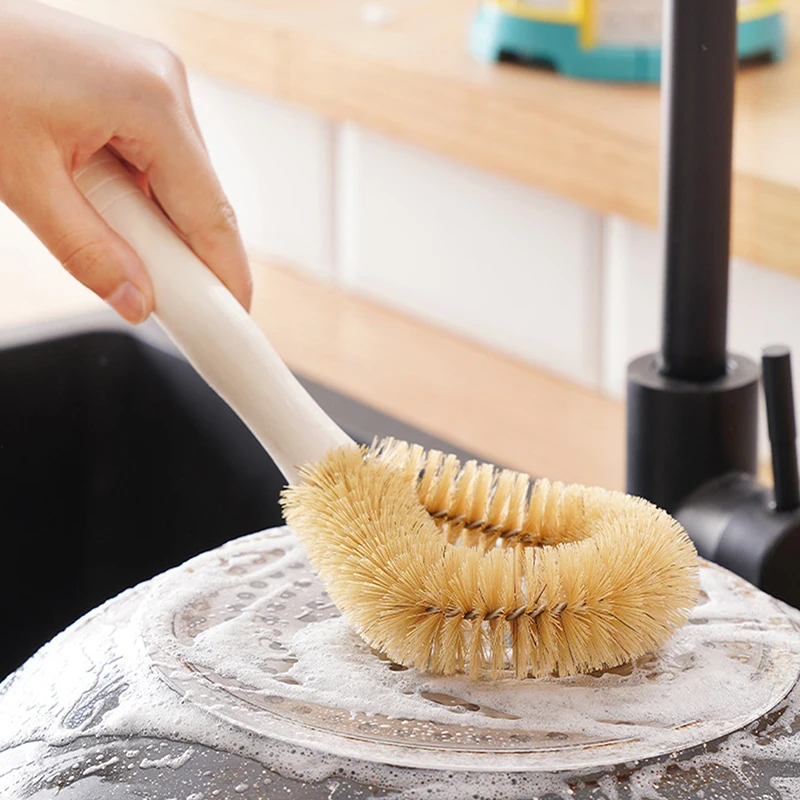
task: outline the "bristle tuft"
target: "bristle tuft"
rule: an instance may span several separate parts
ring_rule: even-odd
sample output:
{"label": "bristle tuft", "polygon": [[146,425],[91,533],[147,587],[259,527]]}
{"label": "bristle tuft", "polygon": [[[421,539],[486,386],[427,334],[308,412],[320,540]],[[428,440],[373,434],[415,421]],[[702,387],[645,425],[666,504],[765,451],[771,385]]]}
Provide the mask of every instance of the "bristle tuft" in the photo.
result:
{"label": "bristle tuft", "polygon": [[529,480],[528,476],[456,458],[387,438],[368,448],[341,448],[304,472],[301,483],[284,491],[285,517],[299,537],[337,607],[368,643],[399,663],[442,674],[465,672],[474,677],[513,674],[520,678],[588,672],[629,662],[660,646],[687,618],[699,591],[696,551],[678,523],[646,501],[606,490]]}

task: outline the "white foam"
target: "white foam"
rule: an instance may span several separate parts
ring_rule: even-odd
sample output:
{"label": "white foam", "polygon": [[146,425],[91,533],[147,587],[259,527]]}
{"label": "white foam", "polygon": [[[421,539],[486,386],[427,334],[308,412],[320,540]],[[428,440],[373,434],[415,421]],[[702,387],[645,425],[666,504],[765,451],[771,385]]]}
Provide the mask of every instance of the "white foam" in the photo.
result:
{"label": "white foam", "polygon": [[[724,651],[700,646],[701,631],[689,627],[661,653],[657,669],[648,673],[639,669],[632,677],[608,674],[595,678],[546,679],[522,682],[512,679],[497,682],[473,681],[464,676],[436,677],[413,670],[395,672],[388,670],[341,617],[314,623],[299,631],[291,640],[290,653],[299,660],[284,674],[300,684],[290,686],[259,670],[258,649],[240,644],[253,641],[251,620],[244,616],[205,631],[186,652],[195,663],[210,664],[221,674],[237,678],[268,693],[365,714],[446,723],[458,723],[485,726],[488,720],[484,712],[465,706],[450,707],[425,699],[424,694],[438,694],[458,698],[469,704],[496,709],[508,716],[491,719],[492,728],[526,729],[531,726],[531,709],[535,707],[537,716],[548,720],[551,730],[575,732],[598,738],[618,735],[620,722],[633,728],[656,725],[668,727],[703,719],[727,718],[744,695],[757,705],[769,700],[771,686],[753,681],[753,664],[735,661]],[[694,655],[703,661],[684,674],[683,663]],[[719,641],[730,641],[724,630],[730,626],[722,623],[713,634]]]}
{"label": "white foam", "polygon": [[770,781],[770,785],[774,788],[778,790],[781,796],[782,800],[796,800],[800,795],[800,778],[796,777],[773,777]]}
{"label": "white foam", "polygon": [[[125,594],[98,609],[57,637],[13,676],[0,685],[0,749],[33,740],[60,745],[87,734],[116,737],[139,735],[177,739],[248,756],[290,778],[319,782],[339,775],[379,787],[393,787],[401,798],[437,798],[444,800],[474,796],[496,800],[524,800],[548,794],[567,799],[588,773],[595,777],[608,800],[617,800],[614,774],[574,770],[557,773],[481,774],[472,772],[456,773],[425,769],[407,769],[334,756],[259,736],[225,722],[179,696],[159,677],[147,658],[140,636],[142,628],[155,620],[144,618],[145,596],[177,600],[182,585],[212,560],[231,552],[241,553],[243,545],[264,543],[263,533],[229,545]],[[674,779],[674,766],[685,772],[707,770],[715,765],[731,771],[745,786],[757,761],[800,761],[800,735],[796,731],[800,713],[800,690],[789,697],[785,713],[765,727],[758,737],[749,731],[733,734],[714,749],[691,758],[665,758],[644,767],[632,765],[627,787],[633,799],[659,797],[658,785]],[[323,659],[310,658],[316,643],[346,647],[358,660],[358,640],[331,641],[342,625],[332,622],[311,626],[291,644],[301,656],[291,672],[312,683],[312,690],[331,701],[332,684],[317,673]],[[710,634],[734,609],[715,599],[718,592],[710,585],[712,600],[697,609],[696,616],[716,620],[696,627]],[[105,681],[123,686],[116,708],[103,708],[91,702],[92,688],[102,670]],[[460,682],[458,693],[478,692],[484,701],[489,691],[494,705],[513,704],[512,689],[501,686],[472,687]],[[757,591],[734,607],[742,619],[757,623],[766,598]],[[795,639],[784,629],[750,630],[740,626],[740,635],[791,645]],[[796,777],[774,777],[772,787],[786,797],[796,796]],[[394,687],[440,680],[393,672]],[[233,585],[235,576],[225,575],[206,583],[208,591]],[[618,675],[598,679],[612,691],[624,683]],[[220,646],[235,626],[229,627],[215,644],[210,640],[197,645],[200,649]],[[567,690],[568,682],[549,682],[568,691],[584,691],[578,684]],[[515,720],[497,720],[492,724],[514,728]],[[713,581],[734,581],[723,573],[716,573]],[[724,681],[717,679],[709,688],[716,693]],[[740,666],[730,663],[734,676],[741,676]],[[800,623],[800,614],[790,611],[794,624]],[[266,537],[281,545],[280,534]],[[353,686],[348,687],[349,698],[354,699]],[[425,704],[426,716],[433,710]],[[238,671],[242,664],[230,663]]]}
{"label": "white foam", "polygon": [[[223,694],[200,696],[206,687],[187,683],[198,666],[246,687],[250,694],[284,698],[316,708],[341,710],[376,718],[375,728],[392,729],[386,720],[402,720],[407,727],[394,753],[381,746],[379,730],[363,737],[352,729],[324,738],[319,719],[310,717],[306,731],[287,723],[286,714],[279,714],[283,735],[292,740],[344,755],[427,768],[562,769],[651,757],[720,737],[768,711],[792,686],[800,668],[800,638],[784,613],[768,596],[746,587],[741,580],[715,567],[700,570],[706,601],[694,610],[691,621],[649,662],[645,658],[630,675],[577,676],[565,679],[474,681],[462,676],[436,677],[413,670],[393,671],[330,609],[320,621],[308,622],[310,612],[331,607],[292,536],[277,534],[268,543],[269,560],[249,543],[240,545],[243,552],[198,563],[185,579],[160,588],[145,607],[146,637],[169,681],[194,702],[259,733],[271,733],[275,723],[263,710],[229,709],[230,687]],[[498,758],[506,747],[486,745],[490,758],[475,752],[445,756],[443,747],[408,751],[415,743],[435,742],[442,725],[460,748],[474,751],[472,729],[490,737],[502,731],[524,731],[538,752],[527,758],[517,753]],[[187,614],[200,622],[196,631],[176,635],[174,623]],[[544,737],[566,738],[568,733],[580,738],[571,750]],[[580,747],[581,743],[604,742],[603,752]],[[297,663],[276,671],[271,665],[289,659]]]}
{"label": "white foam", "polygon": [[83,770],[82,774],[84,777],[100,772],[113,765],[119,762],[119,758],[115,756],[103,761],[91,765]]}
{"label": "white foam", "polygon": [[153,759],[143,758],[139,765],[141,769],[160,768],[167,767],[173,769],[178,769],[186,764],[191,759],[195,752],[193,748],[189,748],[178,756],[169,756],[167,755],[157,759]]}

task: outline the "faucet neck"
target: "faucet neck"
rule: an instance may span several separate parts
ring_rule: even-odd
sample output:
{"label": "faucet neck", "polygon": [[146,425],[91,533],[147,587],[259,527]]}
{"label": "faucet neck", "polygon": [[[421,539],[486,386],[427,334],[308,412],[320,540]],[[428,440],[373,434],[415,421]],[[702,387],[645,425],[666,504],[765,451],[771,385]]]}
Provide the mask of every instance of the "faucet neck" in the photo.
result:
{"label": "faucet neck", "polygon": [[667,377],[702,382],[718,379],[726,373],[726,351],[734,92],[737,57],[737,0],[666,0],[664,8],[665,31],[662,60],[662,169],[661,206],[665,281],[660,372]]}

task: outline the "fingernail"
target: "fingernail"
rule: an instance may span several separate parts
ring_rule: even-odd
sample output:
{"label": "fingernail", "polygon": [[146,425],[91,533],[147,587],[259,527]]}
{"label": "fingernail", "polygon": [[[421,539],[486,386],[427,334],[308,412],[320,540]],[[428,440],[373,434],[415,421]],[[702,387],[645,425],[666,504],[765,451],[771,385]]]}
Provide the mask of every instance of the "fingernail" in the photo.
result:
{"label": "fingernail", "polygon": [[124,281],[107,300],[107,303],[113,307],[119,315],[129,322],[136,324],[143,322],[147,316],[147,311],[144,296],[135,285],[128,281]]}

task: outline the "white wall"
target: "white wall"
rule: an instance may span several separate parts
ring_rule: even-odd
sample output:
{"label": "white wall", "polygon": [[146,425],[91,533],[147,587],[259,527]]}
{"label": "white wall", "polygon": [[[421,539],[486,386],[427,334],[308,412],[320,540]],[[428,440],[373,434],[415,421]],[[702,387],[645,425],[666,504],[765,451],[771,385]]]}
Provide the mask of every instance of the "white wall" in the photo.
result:
{"label": "white wall", "polygon": [[332,181],[334,128],[332,123],[304,110],[284,107],[265,97],[193,73],[190,77],[190,87],[197,118],[212,161],[236,212],[243,237],[250,251],[277,258],[322,278],[328,278],[332,270],[333,185]]}
{"label": "white wall", "polygon": [[601,384],[601,338],[602,216],[523,185],[430,154],[348,124],[337,127],[303,110],[279,106],[270,99],[194,74],[190,83],[199,121],[213,161],[238,216],[244,239],[252,251],[279,259],[487,345],[595,388]]}
{"label": "white wall", "polygon": [[467,167],[347,125],[339,138],[339,276],[344,285],[436,324],[589,385],[597,385],[599,374],[601,218],[595,214],[526,186]]}

